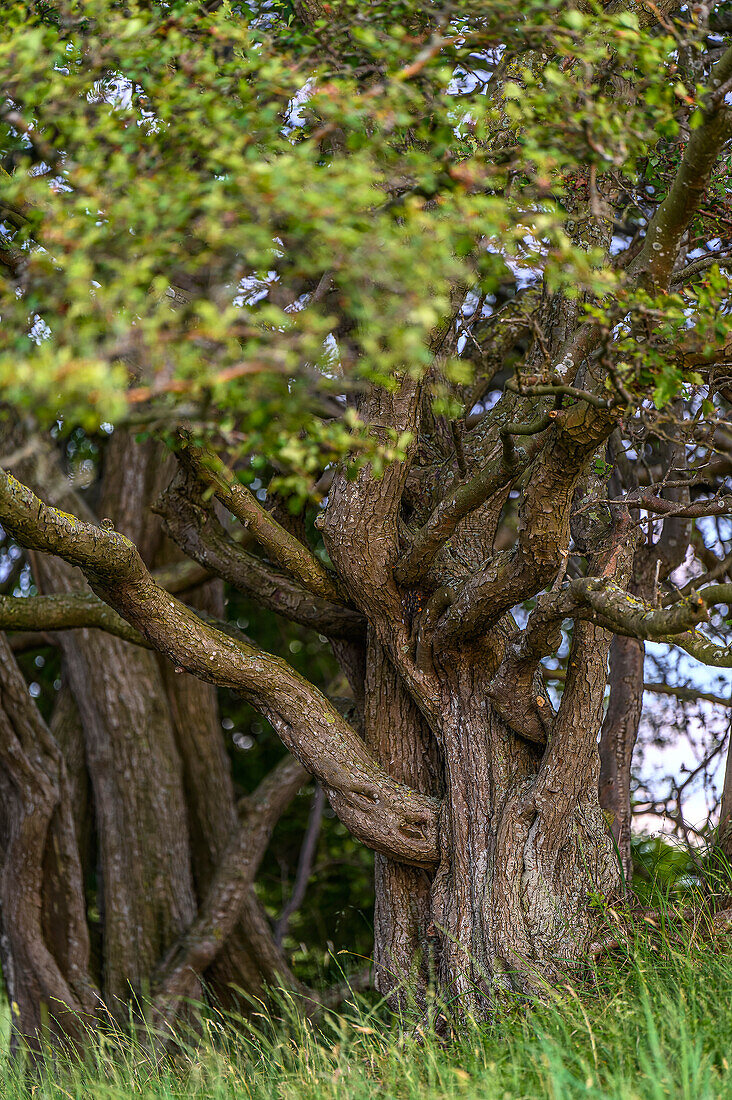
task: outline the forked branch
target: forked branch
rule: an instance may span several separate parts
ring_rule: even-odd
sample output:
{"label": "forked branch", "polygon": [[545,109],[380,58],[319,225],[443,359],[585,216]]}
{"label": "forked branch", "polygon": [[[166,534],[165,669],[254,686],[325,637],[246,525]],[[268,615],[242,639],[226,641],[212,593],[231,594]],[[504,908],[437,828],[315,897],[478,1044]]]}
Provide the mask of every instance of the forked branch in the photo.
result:
{"label": "forked branch", "polygon": [[293,535],[282,527],[245,486],[235,481],[224,465],[216,456],[193,447],[186,447],[179,454],[180,462],[199,478],[252,535],[274,563],[294,577],[311,593],[324,599],[339,602],[341,598],[335,579],[309,549]]}

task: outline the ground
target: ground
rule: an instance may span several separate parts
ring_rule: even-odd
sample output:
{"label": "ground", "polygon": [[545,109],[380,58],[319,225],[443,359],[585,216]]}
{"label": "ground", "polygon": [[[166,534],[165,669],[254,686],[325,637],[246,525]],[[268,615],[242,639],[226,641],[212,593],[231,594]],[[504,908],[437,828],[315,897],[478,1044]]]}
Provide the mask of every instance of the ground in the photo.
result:
{"label": "ground", "polygon": [[[127,1100],[128,1096],[156,1100],[363,1100],[376,1096],[389,1100],[569,1100],[585,1096],[603,1100],[724,1100],[732,1097],[729,1036],[732,1032],[732,942],[728,936],[711,935],[704,921],[685,925],[666,914],[641,922],[625,942],[572,985],[557,991],[545,1003],[507,1005],[495,1023],[469,1029],[451,1044],[438,1044],[411,1026],[405,1030],[386,1023],[380,1009],[358,998],[358,1004],[322,1022],[319,1033],[304,1023],[291,1002],[283,1004],[280,1021],[259,1019],[257,1034],[235,1033],[222,1019],[210,1018],[202,1042],[184,1042],[174,1064],[153,1065],[145,1051],[126,1042],[97,1045],[87,1066],[67,1070],[56,1064],[48,1078],[31,1086],[37,1100]],[[0,1095],[7,1100],[26,1096],[12,1068],[0,1058]]]}

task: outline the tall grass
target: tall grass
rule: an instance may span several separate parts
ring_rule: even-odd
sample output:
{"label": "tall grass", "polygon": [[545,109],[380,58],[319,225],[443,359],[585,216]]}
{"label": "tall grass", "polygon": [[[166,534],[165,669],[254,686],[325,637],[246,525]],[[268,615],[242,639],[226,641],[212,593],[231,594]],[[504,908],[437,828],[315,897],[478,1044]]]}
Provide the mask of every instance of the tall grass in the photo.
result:
{"label": "tall grass", "polygon": [[293,999],[282,998],[279,1013],[255,1017],[247,1025],[212,1014],[204,1022],[202,1034],[184,1040],[172,1060],[155,1061],[144,1044],[116,1034],[95,1039],[83,1065],[49,1057],[46,1071],[31,1080],[0,1054],[0,1095],[3,1100],[25,1100],[29,1093],[38,1100],[121,1100],[128,1097],[192,1100],[284,1100],[381,1097],[385,1100],[419,1100],[444,1097],[465,1100],[572,1100],[575,1096],[621,1100],[708,1100],[732,1097],[732,941],[711,932],[708,925],[683,924],[671,916],[655,928],[642,919],[632,940],[601,960],[582,980],[559,989],[542,1002],[507,1005],[491,1024],[465,1026],[463,1033],[447,1046],[411,1025],[399,1028],[380,1007],[359,998],[343,1013],[331,1013],[315,1027],[307,1022]]}

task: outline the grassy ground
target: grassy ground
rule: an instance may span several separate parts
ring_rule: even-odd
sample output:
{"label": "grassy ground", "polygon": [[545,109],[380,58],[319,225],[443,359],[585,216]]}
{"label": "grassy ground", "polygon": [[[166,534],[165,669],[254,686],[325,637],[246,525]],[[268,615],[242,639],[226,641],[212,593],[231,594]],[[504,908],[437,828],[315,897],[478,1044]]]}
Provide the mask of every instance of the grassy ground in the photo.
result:
{"label": "grassy ground", "polygon": [[[732,937],[711,937],[700,929],[686,928],[681,934],[649,931],[624,948],[603,960],[585,982],[561,989],[543,1004],[509,1006],[491,1026],[471,1027],[449,1046],[388,1024],[382,1011],[363,1002],[343,1015],[331,1015],[317,1032],[297,1018],[297,1012],[284,1005],[281,1020],[260,1018],[246,1033],[215,1017],[207,1022],[203,1040],[183,1047],[174,1063],[155,1064],[141,1046],[111,1036],[96,1043],[85,1065],[72,1067],[56,1063],[29,1087],[37,1100],[119,1100],[130,1097],[226,1100],[237,1098],[289,1100],[380,1097],[398,1100],[449,1098],[464,1100],[570,1100],[575,1097],[612,1098],[616,1100],[702,1100],[732,1097]],[[0,1097],[7,1100],[28,1096],[28,1078],[23,1082],[5,1057],[0,1055]]]}

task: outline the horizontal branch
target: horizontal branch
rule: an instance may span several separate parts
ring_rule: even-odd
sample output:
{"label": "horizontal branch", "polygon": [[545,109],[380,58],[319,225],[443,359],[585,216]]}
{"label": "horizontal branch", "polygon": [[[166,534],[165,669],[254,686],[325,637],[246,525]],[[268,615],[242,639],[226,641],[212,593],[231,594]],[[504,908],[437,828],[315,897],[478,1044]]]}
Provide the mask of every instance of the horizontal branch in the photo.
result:
{"label": "horizontal branch", "polygon": [[[732,709],[732,697],[726,697],[684,686],[674,685],[651,681],[644,681],[643,690],[650,693],[674,697],[684,702],[703,701]],[[552,669],[542,668],[543,675],[546,680],[564,683],[567,672],[563,669]]]}
{"label": "horizontal branch", "polygon": [[[0,631],[35,631],[44,632],[74,629],[99,629],[133,644],[151,648],[144,636],[95,595],[87,593],[65,593],[56,595],[20,597],[0,596]],[[152,575],[157,585],[169,592],[185,592],[211,579],[211,572],[194,562],[188,561],[173,564],[155,571]],[[38,639],[36,644],[49,644],[43,639]]]}
{"label": "horizontal branch", "polygon": [[726,497],[722,499],[700,500],[688,504],[680,503],[653,495],[629,494],[623,501],[629,508],[638,507],[653,514],[685,519],[732,515],[732,497]]}
{"label": "horizontal branch", "polygon": [[565,396],[584,401],[596,408],[605,409],[610,408],[610,402],[588,391],[563,383],[553,383],[526,385],[520,385],[515,379],[510,379],[506,382],[505,389],[520,396]]}
{"label": "horizontal branch", "polygon": [[722,270],[728,269],[732,268],[732,256],[726,255],[709,255],[711,256],[702,257],[692,262],[680,271],[674,275],[671,281],[671,286],[677,286],[682,284],[697,274],[707,270],[716,265]]}
{"label": "horizontal branch", "polygon": [[44,631],[97,628],[131,643],[149,648],[149,644],[145,638],[98,597],[87,594],[61,594],[48,596],[12,597],[0,597],[0,629],[7,631],[23,630]]}
{"label": "horizontal branch", "polygon": [[[616,585],[601,578],[581,578],[572,581],[565,592],[561,593],[565,607],[565,614],[574,614],[581,618],[589,617],[616,633],[644,640],[656,640],[669,635],[681,634],[708,618],[707,604],[701,596],[693,593],[684,601],[669,608],[655,608],[639,598]],[[558,613],[562,613],[562,599],[558,603]]]}
{"label": "horizontal branch", "polygon": [[732,647],[719,645],[713,642],[697,630],[674,635],[669,635],[658,638],[655,640],[680,647],[697,660],[704,664],[717,667],[732,668]]}
{"label": "horizontal branch", "polygon": [[[616,633],[640,639],[677,645],[701,662],[720,667],[732,667],[732,648],[714,643],[695,628],[698,623],[708,618],[708,608],[720,604],[732,605],[732,584],[711,585],[697,593],[692,592],[685,600],[667,608],[654,608],[637,597],[602,579],[577,578],[560,594],[555,606],[555,614],[583,618],[590,616],[599,624]],[[548,604],[543,601],[545,615]]]}
{"label": "horizontal branch", "polygon": [[437,819],[439,803],[393,780],[373,759],[362,740],[321,693],[283,661],[209,625],[169,593],[155,584],[132,542],[118,532],[86,523],[42,503],[27,487],[0,470],[0,523],[23,547],[52,553],[81,568],[93,590],[178,667],[210,683],[235,691],[277,722],[276,727],[287,747],[322,784],[336,813],[355,836],[376,849],[403,862],[427,865],[437,862]]}

